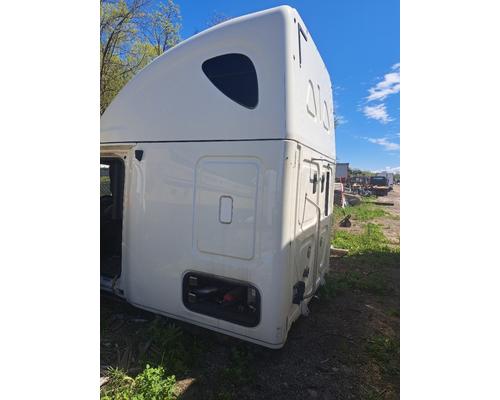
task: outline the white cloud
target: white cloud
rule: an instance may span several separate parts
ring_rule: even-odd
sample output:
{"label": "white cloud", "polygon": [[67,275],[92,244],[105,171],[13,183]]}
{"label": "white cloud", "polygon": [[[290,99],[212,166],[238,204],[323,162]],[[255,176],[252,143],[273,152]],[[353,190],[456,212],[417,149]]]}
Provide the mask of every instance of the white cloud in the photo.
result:
{"label": "white cloud", "polygon": [[375,170],[371,170],[371,172],[376,173],[387,172],[391,172],[395,174],[399,174],[400,172],[400,168],[399,166],[395,167],[386,166],[384,169],[380,170],[381,169]]}
{"label": "white cloud", "polygon": [[376,100],[384,100],[388,95],[399,93],[400,89],[400,80],[399,63],[392,65],[392,70],[395,71],[384,75],[384,79],[376,84],[375,86],[369,89],[369,96],[366,98],[368,102]]}
{"label": "white cloud", "polygon": [[391,72],[387,73],[376,85],[368,89],[369,95],[365,98],[365,102],[368,103],[378,100],[379,104],[373,106],[367,105],[363,107],[362,111],[367,118],[374,119],[384,124],[394,120],[389,117],[385,103],[383,101],[389,96],[400,92],[400,62],[391,65]]}
{"label": "white cloud", "polygon": [[338,125],[342,125],[347,123],[349,121],[346,118],[341,115],[337,114],[338,115],[335,115],[336,122]]}
{"label": "white cloud", "polygon": [[400,168],[399,166],[395,167],[392,167],[386,166],[385,169],[386,172],[399,173],[400,173]]}
{"label": "white cloud", "polygon": [[392,121],[387,112],[386,106],[383,103],[375,106],[364,106],[363,111],[364,115],[368,118],[377,120],[384,124],[388,123],[388,122]]}
{"label": "white cloud", "polygon": [[387,138],[365,138],[370,142],[381,146],[387,151],[395,151],[400,149],[400,145],[399,144],[394,142],[390,142]]}

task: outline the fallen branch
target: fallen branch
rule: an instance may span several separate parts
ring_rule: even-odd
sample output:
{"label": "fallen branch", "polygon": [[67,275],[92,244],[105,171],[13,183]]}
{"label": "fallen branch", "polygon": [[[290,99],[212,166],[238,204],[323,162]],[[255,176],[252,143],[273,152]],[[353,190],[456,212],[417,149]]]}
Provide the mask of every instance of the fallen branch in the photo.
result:
{"label": "fallen branch", "polygon": [[101,387],[106,384],[109,380],[110,378],[107,376],[103,376],[105,377],[100,377],[100,387]]}
{"label": "fallen branch", "polygon": [[344,227],[349,227],[351,226],[351,222],[350,221],[351,215],[349,214],[343,218],[339,223],[339,226]]}
{"label": "fallen branch", "polygon": [[342,257],[348,254],[349,250],[345,249],[341,249],[335,248],[332,246],[330,249],[330,256],[333,257]]}

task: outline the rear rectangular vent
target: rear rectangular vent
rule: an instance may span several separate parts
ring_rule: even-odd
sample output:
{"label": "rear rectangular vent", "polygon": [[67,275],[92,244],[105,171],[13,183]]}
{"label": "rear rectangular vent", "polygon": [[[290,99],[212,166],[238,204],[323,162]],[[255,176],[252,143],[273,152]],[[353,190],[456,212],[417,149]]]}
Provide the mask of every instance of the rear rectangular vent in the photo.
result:
{"label": "rear rectangular vent", "polygon": [[183,283],[183,303],[189,310],[244,326],[251,327],[258,325],[260,318],[260,295],[258,290],[250,284],[245,282],[194,272],[189,272],[184,276]]}

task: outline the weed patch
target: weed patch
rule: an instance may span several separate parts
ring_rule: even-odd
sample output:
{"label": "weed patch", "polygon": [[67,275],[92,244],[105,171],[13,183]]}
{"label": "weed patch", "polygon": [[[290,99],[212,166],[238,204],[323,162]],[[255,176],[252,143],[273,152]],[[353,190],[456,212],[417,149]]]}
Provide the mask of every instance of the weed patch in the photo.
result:
{"label": "weed patch", "polygon": [[249,383],[255,378],[255,372],[251,367],[253,355],[245,345],[240,346],[231,348],[230,363],[229,367],[223,368],[221,376],[223,380],[237,385]]}
{"label": "weed patch", "polygon": [[150,351],[148,352],[146,361],[146,357],[142,360],[143,366],[146,362],[153,362],[162,366],[171,373],[181,374],[187,371],[197,360],[200,355],[203,351],[203,344],[200,339],[184,331],[174,323],[168,323],[163,319],[157,319],[151,325],[148,332],[152,342]]}
{"label": "weed patch", "polygon": [[366,345],[366,351],[379,366],[383,371],[391,375],[399,375],[399,358],[400,350],[399,341],[389,337],[381,335],[377,335],[369,339]]}
{"label": "weed patch", "polygon": [[217,398],[229,399],[235,397],[238,387],[252,383],[255,380],[256,372],[252,366],[253,354],[244,344],[240,346],[231,347],[230,361],[229,366],[221,368],[218,372],[217,381],[218,379],[218,387],[225,388],[220,392],[218,393]]}
{"label": "weed patch", "polygon": [[392,253],[396,252],[399,253],[399,247],[389,246],[389,241],[384,235],[380,226],[369,222],[365,227],[363,234],[355,234],[345,231],[336,231],[333,243],[334,247],[338,248],[349,249],[349,255],[353,255],[367,253]]}
{"label": "weed patch", "polygon": [[109,381],[106,386],[102,389],[100,398],[104,400],[155,400],[159,399],[166,400],[172,400],[176,398],[175,393],[175,385],[176,381],[175,376],[165,376],[165,372],[162,366],[153,368],[148,365],[135,379],[129,376],[123,371],[119,369],[110,369],[108,372]]}

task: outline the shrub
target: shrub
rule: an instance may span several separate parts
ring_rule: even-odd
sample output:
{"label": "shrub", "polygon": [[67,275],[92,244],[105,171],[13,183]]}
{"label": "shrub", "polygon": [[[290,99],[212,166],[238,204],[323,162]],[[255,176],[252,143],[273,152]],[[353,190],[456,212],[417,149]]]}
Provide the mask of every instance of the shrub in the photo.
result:
{"label": "shrub", "polygon": [[118,369],[112,369],[108,372],[109,382],[103,389],[101,393],[101,399],[106,400],[173,400],[176,398],[175,391],[175,386],[176,380],[174,375],[165,377],[165,372],[162,366],[154,368],[147,365],[145,369],[134,379],[126,375],[126,373]]}

